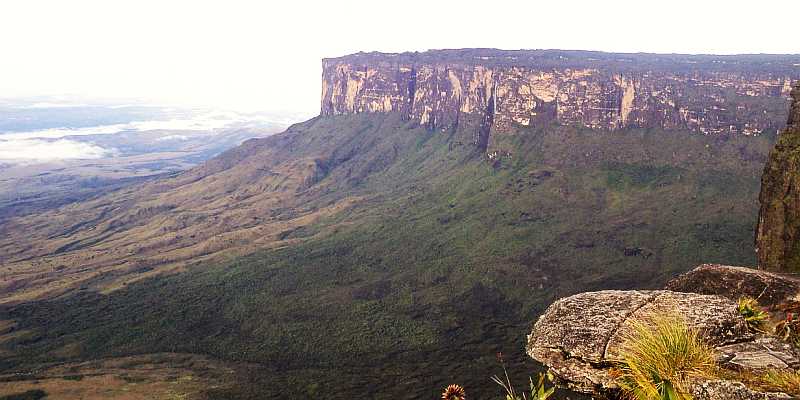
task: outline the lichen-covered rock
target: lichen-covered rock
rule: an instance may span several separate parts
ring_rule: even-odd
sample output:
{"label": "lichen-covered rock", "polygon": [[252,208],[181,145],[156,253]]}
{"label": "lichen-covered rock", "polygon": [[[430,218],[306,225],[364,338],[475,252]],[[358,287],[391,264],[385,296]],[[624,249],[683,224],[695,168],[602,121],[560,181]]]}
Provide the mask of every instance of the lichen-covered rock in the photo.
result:
{"label": "lichen-covered rock", "polygon": [[792,397],[783,393],[767,393],[755,391],[748,388],[743,384],[739,382],[724,380],[712,380],[699,383],[693,386],[692,395],[694,400],[776,400],[791,399]]}
{"label": "lichen-covered rock", "polygon": [[687,324],[697,329],[707,341],[716,345],[722,345],[751,340],[754,336],[749,333],[743,319],[736,313],[736,303],[719,296],[663,291],[600,291],[579,294],[558,300],[550,306],[534,325],[532,332],[528,337],[527,352],[531,357],[547,366],[572,389],[586,393],[600,393],[617,388],[609,369],[616,362],[621,361],[620,350],[623,337],[630,332],[633,321],[645,321],[654,314],[677,313],[686,319]]}
{"label": "lichen-covered rock", "polygon": [[742,297],[748,297],[757,298],[761,305],[775,305],[795,298],[800,292],[800,280],[794,277],[776,274],[751,268],[720,265],[716,264],[703,264],[690,271],[675,278],[666,284],[666,290],[714,295],[719,295],[735,301]]}
{"label": "lichen-covered rock", "polygon": [[760,372],[771,369],[797,369],[800,365],[800,356],[796,348],[773,337],[760,337],[755,340],[716,347],[719,365],[726,369],[755,372]]}
{"label": "lichen-covered rock", "polygon": [[800,84],[791,91],[793,101],[786,129],[781,134],[774,148],[771,152],[762,176],[759,200],[761,205],[756,236],[756,244],[760,268],[775,271],[800,272]]}

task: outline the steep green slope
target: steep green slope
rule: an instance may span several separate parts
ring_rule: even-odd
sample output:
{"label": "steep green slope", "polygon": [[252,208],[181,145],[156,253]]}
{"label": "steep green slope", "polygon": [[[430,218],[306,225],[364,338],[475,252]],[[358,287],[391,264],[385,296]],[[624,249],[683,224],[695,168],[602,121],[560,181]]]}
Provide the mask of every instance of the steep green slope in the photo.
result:
{"label": "steep green slope", "polygon": [[[489,162],[468,143],[474,127],[462,122],[462,130],[430,133],[392,114],[317,118],[292,128],[293,139],[269,141],[275,153],[300,159],[324,150],[313,178],[295,194],[304,210],[314,210],[356,197],[359,201],[312,224],[289,229],[278,235],[294,244],[219,263],[196,265],[186,272],[144,280],[106,295],[86,291],[50,300],[3,307],[0,319],[15,320],[22,334],[4,343],[3,370],[28,369],[44,362],[165,351],[203,353],[229,360],[259,363],[234,391],[210,393],[221,398],[301,398],[313,392],[320,398],[433,398],[444,384],[463,383],[475,399],[497,394],[488,377],[500,370],[494,355],[502,350],[520,382],[535,366],[523,355],[524,337],[533,319],[555,298],[580,291],[610,288],[653,287],[703,261],[746,265],[755,263],[752,243],[759,175],[771,141],[768,137],[719,137],[652,131],[605,133],[571,127],[530,128],[499,139],[497,145],[512,154]],[[211,174],[234,167],[222,161],[209,164]]]}
{"label": "steep green slope", "polygon": [[798,171],[800,164],[800,83],[791,91],[792,103],[786,128],[781,133],[776,145],[771,151],[762,176],[759,200],[761,206],[758,220],[756,241],[759,267],[764,269],[794,273],[800,272],[800,220],[798,214],[800,207],[798,188]]}

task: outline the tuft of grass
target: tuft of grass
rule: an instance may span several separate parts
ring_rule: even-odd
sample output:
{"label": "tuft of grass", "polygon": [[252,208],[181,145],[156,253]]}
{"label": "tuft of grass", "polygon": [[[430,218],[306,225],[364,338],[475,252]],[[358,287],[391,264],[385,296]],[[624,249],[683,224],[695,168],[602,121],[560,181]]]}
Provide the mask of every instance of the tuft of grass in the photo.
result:
{"label": "tuft of grass", "polygon": [[743,297],[739,299],[737,308],[738,312],[745,320],[749,329],[763,332],[765,324],[769,318],[769,314],[762,309],[758,303],[757,300],[751,297]]}
{"label": "tuft of grass", "polygon": [[654,315],[646,321],[633,321],[632,332],[625,339],[622,346],[623,362],[620,366],[620,374],[618,382],[626,398],[638,400],[690,400],[689,383],[693,379],[712,376],[715,369],[715,360],[713,349],[700,338],[697,331],[688,327],[686,323],[681,317],[672,315]]}
{"label": "tuft of grass", "polygon": [[765,374],[763,379],[765,384],[772,389],[792,395],[800,395],[800,373],[789,370],[771,370]]}
{"label": "tuft of grass", "polygon": [[724,379],[740,381],[750,388],[765,392],[780,392],[788,394],[792,396],[800,396],[800,373],[792,370],[784,370],[772,369],[765,371],[740,371],[720,370],[720,377]]}

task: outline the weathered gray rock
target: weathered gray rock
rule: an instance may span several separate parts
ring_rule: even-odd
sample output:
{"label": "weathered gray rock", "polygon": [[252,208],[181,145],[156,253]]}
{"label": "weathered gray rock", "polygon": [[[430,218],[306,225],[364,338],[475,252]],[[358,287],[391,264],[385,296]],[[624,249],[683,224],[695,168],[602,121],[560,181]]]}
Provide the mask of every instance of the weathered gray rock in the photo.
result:
{"label": "weathered gray rock", "polygon": [[551,305],[535,324],[528,338],[527,352],[533,358],[546,365],[573,390],[589,393],[600,393],[617,388],[608,370],[615,362],[622,361],[619,350],[624,336],[629,333],[633,321],[646,321],[650,315],[677,312],[687,320],[687,324],[698,329],[706,340],[716,345],[724,345],[754,339],[736,310],[736,304],[731,300],[718,296],[666,291],[600,291],[577,294],[557,301]]}
{"label": "weathered gray rock", "polygon": [[768,393],[760,392],[749,389],[743,384],[739,382],[724,380],[712,380],[699,383],[693,387],[692,394],[694,400],[773,400],[792,399],[792,397],[783,393]]}
{"label": "weathered gray rock", "polygon": [[723,367],[734,370],[745,370],[755,372],[771,369],[797,369],[800,365],[800,355],[794,347],[773,337],[761,337],[753,341],[737,343],[716,348],[718,354],[718,362]]}
{"label": "weathered gray rock", "polygon": [[800,292],[800,279],[750,268],[720,265],[716,264],[703,264],[690,271],[675,278],[666,285],[666,289],[674,291],[714,295],[719,295],[735,301],[746,296],[757,298],[762,305],[774,305],[796,297]]}

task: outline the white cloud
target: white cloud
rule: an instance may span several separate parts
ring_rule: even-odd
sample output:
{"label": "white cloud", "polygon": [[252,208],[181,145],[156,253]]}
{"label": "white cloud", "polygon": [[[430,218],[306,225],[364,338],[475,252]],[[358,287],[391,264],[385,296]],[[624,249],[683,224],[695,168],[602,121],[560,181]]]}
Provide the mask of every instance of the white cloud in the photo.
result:
{"label": "white cloud", "polygon": [[9,132],[0,134],[0,141],[7,140],[13,140],[34,139],[38,138],[43,139],[54,139],[69,136],[81,136],[101,134],[113,134],[126,130],[129,124],[116,124],[114,125],[107,125],[83,128],[53,128],[33,131],[13,132]]}
{"label": "white cloud", "polygon": [[62,108],[71,108],[86,107],[90,104],[82,103],[65,103],[57,102],[59,103],[53,102],[39,102],[28,105],[18,106],[17,108],[43,109]]}
{"label": "white cloud", "polygon": [[189,140],[189,137],[185,135],[170,135],[162,137],[155,139],[160,142],[167,141],[184,141]]}
{"label": "white cloud", "polygon": [[191,118],[181,119],[138,121],[122,124],[105,125],[82,128],[54,128],[30,131],[0,133],[0,141],[5,140],[33,139],[37,138],[46,139],[53,139],[71,136],[81,136],[105,134],[113,134],[123,132],[139,132],[157,130],[184,130],[211,131],[251,122],[271,122],[267,119],[257,116],[251,117],[229,112],[212,112]]}
{"label": "white cloud", "polygon": [[78,142],[72,140],[62,139],[51,141],[36,139],[22,139],[20,140],[0,140],[0,160],[17,161],[46,161],[76,159],[94,159],[101,158],[113,155],[114,151],[100,147],[94,144]]}
{"label": "white cloud", "polygon": [[[191,118],[143,121],[82,128],[57,128],[29,131],[0,133],[0,160],[16,161],[28,160],[91,159],[116,156],[116,152],[93,144],[69,139],[70,137],[129,132],[162,131],[193,131],[224,134],[227,128],[234,128],[286,122],[289,121],[275,121],[281,118],[261,115],[247,115],[225,111],[212,111]],[[181,141],[190,140],[189,136],[170,132],[171,134],[155,139],[159,141]]]}

